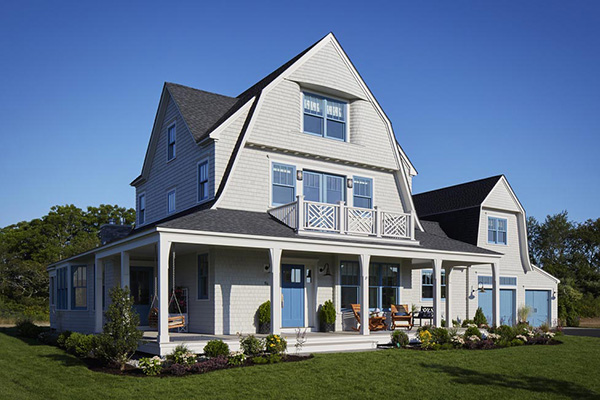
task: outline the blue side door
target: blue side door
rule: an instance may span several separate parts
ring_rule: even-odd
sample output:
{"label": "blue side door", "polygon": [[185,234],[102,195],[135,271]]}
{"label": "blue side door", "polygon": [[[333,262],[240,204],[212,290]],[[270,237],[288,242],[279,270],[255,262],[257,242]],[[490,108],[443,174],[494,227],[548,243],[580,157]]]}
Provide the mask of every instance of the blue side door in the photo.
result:
{"label": "blue side door", "polygon": [[304,327],[304,265],[282,265],[281,268],[282,303],[282,327]]}
{"label": "blue side door", "polygon": [[526,290],[526,305],[531,308],[531,312],[529,316],[529,324],[536,327],[545,323],[549,323],[550,293],[549,291],[541,290]]}
{"label": "blue side door", "polygon": [[148,326],[148,318],[150,310],[152,298],[153,298],[153,267],[131,267],[130,269],[130,292],[134,302],[134,310],[139,314],[140,320],[140,326]]}
{"label": "blue side door", "polygon": [[[514,325],[515,317],[514,311],[515,307],[515,291],[511,289],[500,289],[500,324]],[[484,314],[490,326],[493,324],[493,292],[490,288],[483,292],[478,292],[478,306],[482,308]]]}
{"label": "blue side door", "polygon": [[484,292],[478,292],[478,307],[482,308],[482,310],[490,326],[493,322],[493,293],[491,289],[488,289]]}

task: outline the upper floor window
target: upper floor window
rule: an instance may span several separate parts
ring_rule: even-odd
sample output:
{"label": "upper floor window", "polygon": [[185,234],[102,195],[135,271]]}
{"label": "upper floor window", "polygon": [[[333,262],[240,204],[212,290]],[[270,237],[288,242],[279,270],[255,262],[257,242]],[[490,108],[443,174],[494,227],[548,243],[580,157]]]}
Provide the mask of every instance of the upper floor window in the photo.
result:
{"label": "upper floor window", "polygon": [[488,243],[495,244],[507,244],[507,219],[498,218],[492,217],[488,217]]}
{"label": "upper floor window", "polygon": [[176,124],[174,123],[168,127],[168,132],[167,157],[168,162],[176,157]]}
{"label": "upper floor window", "polygon": [[85,309],[87,306],[87,266],[83,265],[78,266],[71,266],[71,275],[72,279],[71,286],[71,309],[75,310],[80,309]]}
{"label": "upper floor window", "polygon": [[372,179],[368,178],[364,178],[355,176],[353,179],[353,203],[354,207],[372,208],[373,204],[372,197],[373,199],[372,186]]}
{"label": "upper floor window", "polygon": [[295,166],[276,163],[272,163],[272,205],[276,206],[293,202],[295,199]]}
{"label": "upper floor window", "polygon": [[68,282],[67,267],[57,269],[56,277],[57,281],[56,290],[56,308],[62,310],[68,309]]}
{"label": "upper floor window", "polygon": [[209,189],[208,182],[209,178],[208,169],[208,161],[203,161],[198,164],[198,201],[202,201],[208,198],[208,187]]}
{"label": "upper floor window", "polygon": [[198,279],[197,298],[198,300],[207,299],[209,298],[209,289],[208,291],[209,283],[209,273],[208,254],[202,254],[198,256],[197,275]]}
{"label": "upper floor window", "polygon": [[139,224],[143,224],[145,221],[146,202],[145,198],[145,194],[141,194],[138,198],[138,220]]}
{"label": "upper floor window", "polygon": [[[422,270],[422,300],[432,300],[433,298],[434,283],[433,270]],[[445,270],[441,270],[441,284],[440,282],[441,289],[441,298],[444,299],[446,298],[446,281]]]}
{"label": "upper floor window", "polygon": [[329,98],[308,93],[303,93],[304,132],[343,141],[346,141],[347,103]]}
{"label": "upper floor window", "polygon": [[168,213],[172,213],[175,212],[176,208],[176,191],[177,190],[173,189],[167,193],[167,209]]}
{"label": "upper floor window", "polygon": [[341,201],[345,201],[345,177],[341,176],[316,172],[310,171],[304,171],[303,176],[303,188],[305,200],[333,204],[337,204]]}

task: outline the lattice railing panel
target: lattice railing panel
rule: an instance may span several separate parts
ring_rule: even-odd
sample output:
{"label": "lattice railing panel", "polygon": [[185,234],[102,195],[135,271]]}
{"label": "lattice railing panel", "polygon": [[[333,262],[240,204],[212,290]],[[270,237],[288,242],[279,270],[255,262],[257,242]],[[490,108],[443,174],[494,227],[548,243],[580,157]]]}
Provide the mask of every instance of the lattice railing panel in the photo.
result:
{"label": "lattice railing panel", "polygon": [[323,203],[305,202],[305,228],[324,231],[335,231],[339,230],[339,222],[338,213],[339,206]]}
{"label": "lattice railing panel", "polygon": [[395,237],[406,238],[410,237],[410,226],[409,228],[410,215],[406,214],[402,214],[383,212],[382,215],[382,226],[383,230],[382,235],[387,236]]}
{"label": "lattice railing panel", "polygon": [[366,234],[371,235],[375,233],[375,212],[372,210],[360,208],[353,208],[347,207],[347,215],[346,230],[350,233]]}

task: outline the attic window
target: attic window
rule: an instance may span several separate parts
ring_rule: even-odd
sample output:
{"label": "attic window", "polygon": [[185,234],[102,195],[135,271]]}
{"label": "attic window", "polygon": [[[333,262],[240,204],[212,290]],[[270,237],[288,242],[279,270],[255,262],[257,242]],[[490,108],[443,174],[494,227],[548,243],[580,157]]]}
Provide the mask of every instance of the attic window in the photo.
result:
{"label": "attic window", "polygon": [[324,137],[345,141],[346,135],[347,103],[345,102],[313,94],[309,93],[303,93],[303,98],[304,132]]}
{"label": "attic window", "polygon": [[500,218],[488,217],[488,243],[493,244],[507,244],[507,220]]}
{"label": "attic window", "polygon": [[169,161],[175,158],[176,156],[176,124],[174,123],[168,127],[168,134],[167,157],[167,161]]}

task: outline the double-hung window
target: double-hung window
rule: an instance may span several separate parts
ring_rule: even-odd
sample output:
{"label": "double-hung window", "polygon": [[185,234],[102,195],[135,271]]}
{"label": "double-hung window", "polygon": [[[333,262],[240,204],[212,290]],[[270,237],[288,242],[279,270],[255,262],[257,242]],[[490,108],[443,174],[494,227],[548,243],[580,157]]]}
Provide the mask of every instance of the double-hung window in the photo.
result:
{"label": "double-hung window", "polygon": [[81,310],[87,308],[87,265],[81,265],[79,266],[71,266],[71,310]]}
{"label": "double-hung window", "polygon": [[272,205],[275,206],[290,203],[295,200],[295,168],[294,166],[277,163],[272,163]]}
{"label": "double-hung window", "polygon": [[341,309],[350,309],[352,304],[358,304],[360,300],[359,292],[360,288],[360,283],[359,279],[360,273],[360,268],[358,262],[348,261],[344,261],[340,264],[341,294]]}
{"label": "double-hung window", "polygon": [[67,267],[58,268],[56,277],[57,281],[57,287],[56,291],[57,295],[56,302],[56,308],[60,310],[66,310],[68,307],[68,282]]}
{"label": "double-hung window", "polygon": [[371,208],[373,207],[373,190],[372,179],[354,176],[353,179],[353,203],[354,207]]}
{"label": "double-hung window", "polygon": [[209,273],[208,254],[198,254],[197,275],[197,300],[204,300],[209,298]]}
{"label": "double-hung window", "polygon": [[146,198],[145,194],[141,194],[138,198],[138,222],[141,226],[145,221],[146,202]]}
{"label": "double-hung window", "polygon": [[303,93],[303,98],[304,132],[329,138],[345,141],[346,137],[347,113],[347,103],[342,101],[337,100],[309,93]]}
{"label": "double-hung window", "polygon": [[197,196],[199,202],[207,199],[209,194],[208,193],[209,184],[208,161],[203,161],[198,164],[198,192]]}
{"label": "double-hung window", "polygon": [[[422,284],[421,286],[422,292],[421,296],[422,300],[433,300],[434,282],[433,270],[429,269],[430,270],[422,270]],[[441,289],[441,298],[444,299],[446,298],[446,281],[445,270],[441,270],[441,284],[440,282]]]}
{"label": "double-hung window", "polygon": [[167,193],[167,211],[169,214],[175,212],[176,208],[176,191],[177,190],[173,189]]}
{"label": "double-hung window", "polygon": [[498,218],[492,217],[488,217],[488,243],[495,244],[507,244],[507,219]]}
{"label": "double-hung window", "polygon": [[176,156],[176,124],[174,123],[168,127],[167,132],[167,161],[169,161],[175,158]]}
{"label": "double-hung window", "polygon": [[391,304],[398,304],[399,297],[400,277],[400,269],[398,264],[376,263],[371,263],[369,271],[369,308],[374,309],[378,308],[382,310],[389,310]]}

